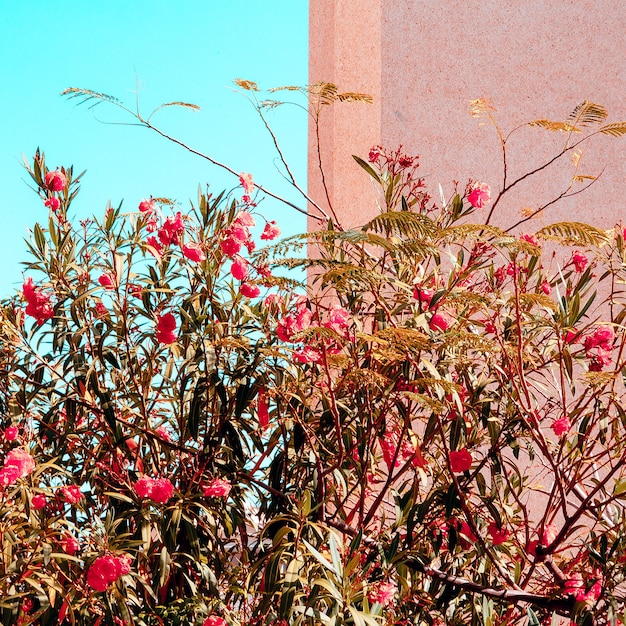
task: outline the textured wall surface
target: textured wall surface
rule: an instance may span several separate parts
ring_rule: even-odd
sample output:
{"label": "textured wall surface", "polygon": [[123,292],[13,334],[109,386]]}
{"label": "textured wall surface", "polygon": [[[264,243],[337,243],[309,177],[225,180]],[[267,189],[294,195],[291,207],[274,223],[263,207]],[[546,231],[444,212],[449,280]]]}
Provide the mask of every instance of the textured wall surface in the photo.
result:
{"label": "textured wall surface", "polygon": [[[421,170],[432,193],[437,191],[439,182],[448,194],[455,179],[464,185],[468,178],[486,181],[495,190],[502,187],[502,152],[494,129],[469,116],[469,100],[485,96],[494,102],[501,127],[505,133],[525,122],[540,118],[562,120],[585,98],[606,106],[610,121],[626,121],[626,13],[623,3],[610,0],[566,0],[548,3],[543,0],[515,0],[504,4],[495,0],[358,0],[310,0],[310,82],[323,80],[336,83],[342,91],[364,91],[374,96],[374,105],[343,103],[328,109],[322,119],[321,136],[331,201],[346,225],[355,225],[376,212],[376,197],[364,173],[352,161],[350,154],[366,156],[370,146],[379,143],[394,150],[401,143],[407,153],[421,155]],[[580,219],[608,228],[626,215],[626,138],[598,137],[583,145],[580,174],[601,175],[588,191],[562,201],[521,230],[533,231],[546,221]],[[517,221],[524,207],[536,208],[553,199],[569,185],[574,169],[568,156],[535,177],[520,183],[499,205],[495,223],[506,227]],[[557,153],[566,140],[565,135],[526,127],[513,134],[508,143],[509,182]],[[309,189],[314,197],[323,198],[313,147],[314,136],[310,137]]]}

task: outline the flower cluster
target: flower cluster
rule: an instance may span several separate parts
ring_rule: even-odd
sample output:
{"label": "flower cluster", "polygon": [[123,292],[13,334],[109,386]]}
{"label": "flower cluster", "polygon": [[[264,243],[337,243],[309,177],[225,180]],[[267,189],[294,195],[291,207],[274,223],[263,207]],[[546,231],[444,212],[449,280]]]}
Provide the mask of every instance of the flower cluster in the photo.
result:
{"label": "flower cluster", "polygon": [[589,370],[595,372],[602,371],[603,367],[610,365],[612,358],[612,352],[615,335],[613,329],[608,326],[600,326],[593,334],[585,339],[584,345],[586,356],[590,361]]}
{"label": "flower cluster", "polygon": [[24,477],[31,473],[35,468],[35,462],[31,455],[25,450],[21,448],[15,448],[8,453],[5,459],[3,466],[0,470],[0,486],[7,486],[13,484],[19,479]]}
{"label": "flower cluster", "polygon": [[34,317],[38,325],[42,325],[46,320],[50,319],[55,315],[52,307],[50,295],[46,294],[39,288],[35,286],[31,277],[29,277],[24,281],[22,290],[23,296],[27,303],[26,314]]}
{"label": "flower cluster", "polygon": [[110,584],[114,582],[131,571],[130,562],[130,558],[126,555],[117,556],[111,555],[107,555],[98,558],[93,562],[87,573],[87,584],[96,591],[106,591]]}
{"label": "flower cluster", "polygon": [[203,490],[204,496],[209,497],[227,498],[229,496],[232,486],[228,480],[224,479],[214,478],[205,486]]}
{"label": "flower cluster", "polygon": [[142,476],[135,484],[134,488],[137,495],[143,498],[148,498],[157,503],[166,503],[173,495],[173,486],[170,480],[163,478],[158,478],[154,479],[147,476]]}

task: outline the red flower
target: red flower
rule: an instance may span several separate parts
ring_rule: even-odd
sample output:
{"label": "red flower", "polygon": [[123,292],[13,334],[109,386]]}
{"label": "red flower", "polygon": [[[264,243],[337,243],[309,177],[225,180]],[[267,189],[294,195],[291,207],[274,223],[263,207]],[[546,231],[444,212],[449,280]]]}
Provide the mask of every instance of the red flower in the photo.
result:
{"label": "red flower", "polygon": [[234,237],[230,236],[224,239],[220,244],[221,249],[227,256],[232,257],[238,254],[241,248],[242,243]]}
{"label": "red flower", "polygon": [[375,604],[378,603],[384,606],[391,604],[395,596],[397,586],[390,582],[380,582],[372,592],[368,593],[368,599],[371,604]]}
{"label": "red flower", "polygon": [[156,330],[155,334],[156,338],[159,343],[168,344],[174,343],[177,339],[176,326],[176,321],[175,316],[171,313],[165,313],[157,318]]}
{"label": "red flower", "polygon": [[231,483],[227,480],[223,479],[214,479],[207,485],[206,485],[203,492],[205,497],[228,497],[232,487]]}
{"label": "red flower", "polygon": [[587,265],[588,261],[585,255],[579,251],[573,252],[572,261],[574,265],[576,272],[581,273],[583,272]]}
{"label": "red flower", "polygon": [[430,307],[430,303],[435,294],[434,290],[426,289],[415,285],[413,292],[413,297],[422,305],[426,308]]}
{"label": "red flower", "polygon": [[168,246],[172,244],[175,245],[179,245],[180,241],[180,237],[184,231],[184,224],[181,212],[177,212],[175,216],[169,216],[158,231],[158,236],[163,245]]}
{"label": "red flower", "polygon": [[457,451],[451,451],[449,454],[449,461],[451,469],[453,473],[460,473],[470,470],[473,460],[469,451],[465,448],[462,449]]}
{"label": "red flower", "polygon": [[550,283],[546,280],[544,280],[541,284],[540,289],[541,287],[541,290],[545,295],[549,295],[551,292],[551,287]]}
{"label": "red flower", "polygon": [[67,554],[72,555],[76,553],[80,547],[80,545],[76,538],[70,535],[68,535],[64,540],[62,544],[64,550]]}
{"label": "red flower", "polygon": [[153,236],[146,238],[146,244],[147,242],[149,252],[159,261],[163,252],[163,247],[159,240],[158,240]]}
{"label": "red flower", "polygon": [[111,583],[130,572],[130,561],[129,557],[125,555],[119,556],[108,555],[97,558],[92,564],[87,574],[87,584],[96,591],[105,591]]}
{"label": "red flower", "polygon": [[143,475],[135,484],[135,491],[141,498],[148,498],[157,503],[166,503],[173,495],[173,485],[167,478],[161,478],[153,479]]}
{"label": "red flower", "polygon": [[61,488],[62,493],[65,501],[71,504],[76,504],[84,497],[82,493],[77,485],[69,485]]}
{"label": "red flower", "polygon": [[15,448],[8,453],[5,458],[4,465],[0,471],[0,485],[11,485],[19,479],[24,477],[31,473],[35,468],[35,464],[34,460],[28,452],[21,448]]}
{"label": "red flower", "polygon": [[280,236],[281,231],[277,226],[275,221],[271,221],[266,223],[265,227],[260,237],[263,240],[272,240]]}
{"label": "red flower", "polygon": [[23,284],[23,295],[27,303],[26,314],[35,318],[38,325],[42,325],[47,319],[51,319],[54,315],[50,296],[44,293],[38,288],[34,286],[32,278],[28,277]]}
{"label": "red flower", "polygon": [[200,262],[206,260],[206,255],[204,251],[202,246],[198,243],[191,242],[191,243],[183,245],[182,251],[184,256],[190,260],[194,262]]}
{"label": "red flower", "polygon": [[4,437],[7,441],[14,441],[18,438],[19,431],[18,427],[14,426],[10,426],[5,429],[3,433]]}
{"label": "red flower", "polygon": [[491,198],[490,187],[485,183],[478,183],[471,191],[468,196],[468,201],[472,207],[477,208],[481,208],[486,204],[490,202]]}
{"label": "red flower", "polygon": [[228,626],[227,622],[221,617],[213,615],[211,615],[204,620],[202,626]]}
{"label": "red flower", "polygon": [[112,273],[103,273],[98,279],[99,284],[106,289],[110,290],[114,289],[117,283],[116,276]]}
{"label": "red flower", "polygon": [[243,281],[247,278],[248,274],[248,262],[241,257],[236,257],[231,267],[231,273],[234,278],[238,280]]}
{"label": "red flower", "polygon": [[53,191],[56,192],[63,190],[67,184],[67,177],[61,170],[56,170],[47,172],[45,176],[45,183],[48,188]]}
{"label": "red flower", "polygon": [[33,509],[38,510],[45,508],[46,504],[46,496],[43,494],[35,494],[31,499],[31,505]]}
{"label": "red flower", "polygon": [[507,541],[510,535],[509,531],[500,527],[494,522],[491,522],[488,527],[488,531],[491,536],[492,540],[492,544],[495,546],[499,545]]}
{"label": "red flower", "polygon": [[154,200],[150,199],[151,200],[143,199],[140,203],[138,207],[140,212],[150,214],[154,213],[155,209],[155,205]]}
{"label": "red flower", "polygon": [[445,331],[451,326],[452,320],[450,316],[444,313],[435,313],[432,317],[429,323],[429,328],[434,331]]}
{"label": "red flower", "polygon": [[53,196],[51,196],[44,201],[44,206],[48,207],[50,209],[54,212],[58,211],[60,207],[60,201],[57,197]]}
{"label": "red flower", "polygon": [[239,292],[246,297],[251,298],[257,298],[260,294],[260,289],[257,285],[250,283],[241,283]]}
{"label": "red flower", "polygon": [[556,436],[560,436],[567,433],[571,428],[571,424],[569,419],[565,415],[552,423],[551,427]]}

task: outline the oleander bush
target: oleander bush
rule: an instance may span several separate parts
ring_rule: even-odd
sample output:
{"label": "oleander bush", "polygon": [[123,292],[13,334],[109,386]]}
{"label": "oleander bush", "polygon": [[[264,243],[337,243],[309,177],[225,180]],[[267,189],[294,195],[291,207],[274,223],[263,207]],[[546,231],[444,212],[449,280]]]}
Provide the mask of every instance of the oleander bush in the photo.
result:
{"label": "oleander bush", "polygon": [[[71,167],[49,167],[39,150],[27,167],[48,215],[32,228],[22,292],[4,301],[1,322],[0,608],[3,624],[261,625],[540,624],[567,618],[584,625],[625,622],[624,580],[626,573],[626,472],[625,233],[621,224],[608,231],[573,221],[530,230],[529,214],[508,230],[491,224],[495,208],[516,180],[496,186],[472,180],[435,202],[419,175],[419,158],[377,146],[357,161],[380,190],[379,210],[360,228],[342,229],[336,209],[305,198],[322,222],[316,231],[280,240],[280,225],[260,214],[257,202],[266,191],[244,173],[232,194],[202,193],[185,214],[164,198],[147,198],[135,209],[107,207],[103,215],[78,222],[69,217],[81,181]],[[528,168],[539,176],[593,136],[626,134],[626,124],[606,124],[604,108],[585,101],[564,123],[541,120],[530,123],[567,137],[558,159]],[[330,102],[366,99],[322,83],[306,90],[315,124]],[[278,102],[256,100],[256,84],[240,80],[262,114]],[[593,182],[576,171],[562,198]],[[472,110],[495,123],[495,109],[479,100]],[[117,104],[106,95],[69,89],[70,95]],[[137,114],[137,121],[163,133]]]}

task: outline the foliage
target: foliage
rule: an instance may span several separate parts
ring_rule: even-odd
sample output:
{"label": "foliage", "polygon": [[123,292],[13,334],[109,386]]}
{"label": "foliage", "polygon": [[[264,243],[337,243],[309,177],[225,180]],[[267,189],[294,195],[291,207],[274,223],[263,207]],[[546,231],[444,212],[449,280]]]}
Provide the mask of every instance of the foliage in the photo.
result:
{"label": "foliage", "polygon": [[[67,216],[80,185],[71,168],[50,170],[39,152],[28,169],[44,204],[50,209],[48,222],[33,226],[23,292],[3,304],[0,394],[3,425],[0,506],[0,606],[3,624],[320,624],[537,624],[559,614],[583,623],[624,621],[626,454],[624,295],[626,252],[622,226],[607,231],[575,222],[555,224],[522,236],[489,225],[490,188],[473,180],[443,203],[434,203],[417,173],[418,158],[376,146],[359,164],[380,187],[383,210],[361,228],[346,231],[330,219],[324,229],[255,249],[256,190],[249,174],[241,174],[242,198],[201,194],[189,214],[176,213],[166,198],[144,200],[135,212],[108,207],[103,216],[74,224]],[[533,125],[572,133],[604,121],[605,110],[583,102],[561,128],[534,121]],[[308,267],[308,285],[283,276],[285,268]],[[323,99],[342,101],[335,86],[309,90]],[[69,93],[117,105],[115,99],[82,89]],[[268,221],[259,239],[273,241],[278,226]],[[476,102],[473,112],[493,116],[493,106]],[[316,250],[308,259],[295,255],[305,243]],[[618,135],[613,124],[590,132]],[[254,93],[256,84],[240,80],[239,87]],[[491,206],[513,185],[505,183]]]}

